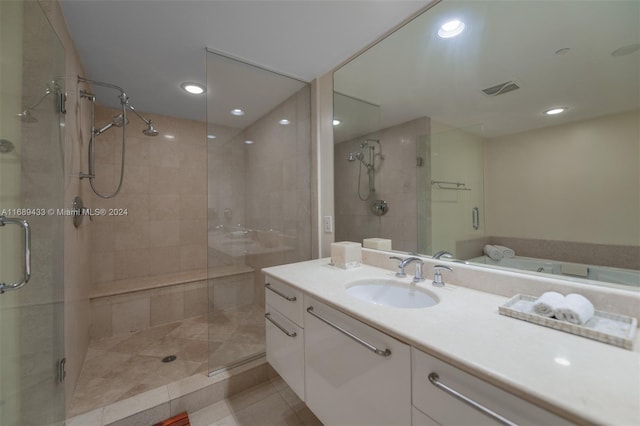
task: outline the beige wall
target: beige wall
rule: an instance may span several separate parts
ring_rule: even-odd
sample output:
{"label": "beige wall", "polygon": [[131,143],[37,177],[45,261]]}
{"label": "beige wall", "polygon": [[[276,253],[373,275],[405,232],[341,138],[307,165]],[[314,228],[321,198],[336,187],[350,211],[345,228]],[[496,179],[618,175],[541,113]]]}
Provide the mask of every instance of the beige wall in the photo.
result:
{"label": "beige wall", "polygon": [[[335,221],[336,223],[334,204],[334,160],[333,117],[333,72],[329,72],[313,81],[311,90],[312,132],[312,213],[313,245],[312,257],[321,258],[330,256],[330,244],[335,241]],[[325,216],[330,216],[334,222],[334,232],[325,232],[322,225]]]}
{"label": "beige wall", "polygon": [[[461,129],[449,128],[439,123],[433,122],[431,137],[431,179],[437,181],[458,182],[463,183],[471,191],[440,189],[438,185],[431,185],[431,212],[432,216],[431,239],[431,245],[433,252],[440,250],[446,250],[456,255],[455,241],[482,237],[484,233],[483,219],[484,215],[483,198],[484,194],[483,181],[483,139],[477,129],[471,128]],[[480,214],[480,228],[476,231],[472,226],[472,211],[473,207],[478,207]],[[443,184],[443,188],[456,186]]]}
{"label": "beige wall", "polygon": [[[65,392],[67,407],[69,406],[88,346],[90,317],[89,304],[89,294],[91,278],[90,259],[91,227],[86,225],[77,228],[73,226],[71,217],[64,217],[64,296],[65,301],[64,316],[66,369],[67,369]],[[65,85],[67,96],[65,122],[65,141],[64,146],[65,170],[64,205],[70,208],[74,197],[78,195],[87,201],[90,191],[86,183],[80,181],[78,175],[85,163],[86,155],[86,141],[76,129],[88,129],[90,125],[87,119],[89,110],[78,100],[77,85],[77,75],[85,75],[84,66],[69,33],[58,2],[54,0],[41,0],[40,2],[65,50]]]}
{"label": "beige wall", "polygon": [[[143,135],[144,123],[133,114],[129,114],[130,123],[127,127],[125,176],[121,192],[113,198],[105,200],[93,194],[87,198],[86,204],[93,209],[127,209],[127,215],[94,217],[90,225],[93,231],[92,257],[93,283],[98,284],[118,280],[159,275],[206,268],[207,172],[206,128],[205,123],[164,116],[142,113],[146,118],[151,119],[161,134],[154,137]],[[95,185],[100,193],[112,193],[118,185],[120,171],[121,129],[113,128],[96,138],[96,173]],[[96,126],[99,127],[109,122],[118,111],[98,106],[96,110]],[[130,100],[135,106],[135,99]]]}
{"label": "beige wall", "polygon": [[[371,135],[335,145],[334,167],[335,171],[336,237],[338,241],[352,241],[361,242],[365,238],[379,237],[391,239],[393,250],[417,251],[417,206],[416,187],[417,181],[416,164],[417,152],[416,143],[418,138],[428,133],[429,119],[422,118],[381,130]],[[359,163],[347,161],[348,153],[356,151],[363,140],[368,138],[379,139],[381,144],[381,153],[385,159],[376,158],[376,168],[375,181],[376,191],[367,202],[360,200],[357,193],[358,183],[358,175],[361,171],[361,195],[365,194],[368,187],[368,177],[365,169],[360,167]],[[374,216],[370,210],[371,203],[377,199],[386,200],[389,205],[389,210],[384,216]]]}
{"label": "beige wall", "polygon": [[635,111],[487,140],[485,147],[486,219],[487,235],[626,245],[638,245],[640,241],[640,123],[639,111]]}

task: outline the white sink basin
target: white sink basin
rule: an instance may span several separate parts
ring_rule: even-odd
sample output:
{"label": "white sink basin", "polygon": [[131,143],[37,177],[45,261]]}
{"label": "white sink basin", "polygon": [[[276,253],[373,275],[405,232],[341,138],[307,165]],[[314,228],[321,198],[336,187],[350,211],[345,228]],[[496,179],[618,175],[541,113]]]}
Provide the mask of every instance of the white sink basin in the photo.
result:
{"label": "white sink basin", "polygon": [[436,305],[439,301],[436,295],[408,283],[397,280],[384,279],[364,279],[353,281],[347,284],[346,292],[352,296],[369,303],[386,306],[400,308],[424,308]]}

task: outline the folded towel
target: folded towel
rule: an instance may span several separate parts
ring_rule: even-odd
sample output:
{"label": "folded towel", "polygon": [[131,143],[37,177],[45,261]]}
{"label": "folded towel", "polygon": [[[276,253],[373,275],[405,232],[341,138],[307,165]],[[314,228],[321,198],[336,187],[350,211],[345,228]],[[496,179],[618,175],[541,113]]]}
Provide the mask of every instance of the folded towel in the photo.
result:
{"label": "folded towel", "polygon": [[504,246],[498,245],[494,245],[495,248],[501,251],[504,258],[511,258],[515,257],[515,251],[512,249]]}
{"label": "folded towel", "polygon": [[483,247],[483,252],[493,260],[497,260],[495,261],[501,260],[504,256],[502,251],[497,248],[495,247],[497,246],[489,245],[488,244]]}
{"label": "folded towel", "polygon": [[592,304],[588,299],[581,295],[577,294],[569,294],[564,299],[562,303],[556,309],[556,313],[555,315],[557,319],[580,325],[584,324],[592,318],[595,312]]}
{"label": "folded towel", "polygon": [[565,299],[563,295],[557,292],[550,291],[544,293],[534,302],[533,307],[535,313],[542,316],[549,317],[553,317],[556,313],[557,308],[562,305]]}

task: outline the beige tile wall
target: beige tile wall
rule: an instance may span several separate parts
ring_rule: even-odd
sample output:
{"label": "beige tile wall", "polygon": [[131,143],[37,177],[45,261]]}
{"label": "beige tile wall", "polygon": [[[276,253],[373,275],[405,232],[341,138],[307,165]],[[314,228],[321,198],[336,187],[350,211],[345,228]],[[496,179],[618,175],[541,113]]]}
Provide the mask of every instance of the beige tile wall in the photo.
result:
{"label": "beige tile wall", "polygon": [[[91,338],[95,339],[132,333],[143,329],[202,315],[207,314],[207,280],[184,284],[92,299],[91,304]],[[224,286],[228,281],[233,281],[232,277],[223,277],[211,281],[217,285]]]}
{"label": "beige tile wall", "polygon": [[[209,130],[218,137],[208,144],[209,168],[208,212],[210,234],[229,232],[228,226],[240,226],[257,232],[251,234],[266,249],[254,254],[233,256],[227,252],[211,249],[209,253],[209,267],[241,263],[247,264],[257,271],[264,267],[310,259],[311,255],[311,177],[310,92],[309,87],[305,87],[248,127],[241,131],[218,126]],[[255,275],[255,300],[262,303],[264,278],[258,271]],[[291,123],[285,126],[277,122],[286,117]],[[253,140],[255,144],[245,145],[244,140]],[[276,235],[278,242],[265,240]],[[220,226],[227,230],[220,231]]]}
{"label": "beige tile wall", "polygon": [[[75,229],[69,216],[64,221],[64,311],[65,323],[64,327],[66,366],[65,398],[68,407],[74,391],[88,346],[89,336],[90,312],[89,297],[91,278],[90,256],[92,227],[85,225]],[[82,61],[71,38],[63,15],[57,0],[41,0],[40,2],[65,50],[65,86],[67,96],[65,122],[65,140],[64,147],[65,169],[64,205],[70,207],[74,197],[78,195],[87,201],[90,190],[86,182],[81,182],[78,177],[79,172],[84,169],[86,158],[86,131],[89,127],[89,111],[86,104],[78,100],[77,75],[86,75]],[[74,129],[83,129],[80,133]]]}
{"label": "beige tile wall", "polygon": [[[379,237],[392,239],[393,249],[407,251],[417,251],[417,224],[416,165],[417,153],[416,144],[417,138],[429,132],[429,121],[426,117],[381,130],[374,134],[354,140],[336,144],[334,161],[335,175],[335,218],[336,241],[361,241],[365,238]],[[379,166],[375,177],[376,193],[367,201],[361,201],[357,194],[359,166],[358,162],[347,162],[348,153],[357,151],[359,144],[365,139],[379,139],[381,143],[381,151],[384,157],[383,161],[375,160]],[[372,214],[369,209],[373,199],[381,199],[389,202],[389,211],[383,216],[379,217]],[[366,171],[363,167],[361,181],[361,193],[365,193],[368,181]]]}
{"label": "beige tile wall", "polygon": [[[264,230],[273,230],[282,236],[281,240],[286,240],[289,247],[283,251],[247,256],[246,263],[254,268],[257,299],[263,303],[264,277],[260,270],[265,267],[311,259],[311,137],[310,86],[305,86],[248,128],[237,138],[255,140],[253,145],[244,145],[245,153],[245,185],[244,198],[246,221],[252,229]],[[292,122],[288,125],[282,125],[277,122],[284,117]]]}
{"label": "beige tile wall", "polygon": [[[190,270],[206,268],[207,190],[207,167],[206,128],[204,123],[164,116],[143,113],[161,133],[156,138],[141,134],[145,126],[134,114],[129,114],[130,123],[127,127],[125,176],[121,192],[114,198],[105,200],[93,195],[87,203],[90,208],[127,209],[127,215],[95,217],[92,224],[94,231],[91,260],[93,284],[98,284],[116,280],[153,276]],[[112,193],[119,184],[121,129],[113,128],[96,138],[96,174],[95,185],[101,193]],[[119,111],[98,106],[96,110],[96,126],[103,126]]]}

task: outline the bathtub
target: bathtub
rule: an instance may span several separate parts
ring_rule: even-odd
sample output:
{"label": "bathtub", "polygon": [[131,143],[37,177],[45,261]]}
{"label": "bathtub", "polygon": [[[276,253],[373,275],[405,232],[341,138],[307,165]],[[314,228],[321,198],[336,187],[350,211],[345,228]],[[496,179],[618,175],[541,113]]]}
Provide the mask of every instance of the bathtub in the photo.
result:
{"label": "bathtub", "polygon": [[592,265],[586,265],[588,273],[586,276],[580,276],[565,274],[562,271],[563,262],[553,260],[516,256],[512,258],[504,258],[497,261],[492,259],[487,256],[481,256],[467,260],[470,262],[530,271],[560,275],[565,277],[580,278],[589,280],[600,281],[637,287],[640,288],[640,271],[627,269]]}

